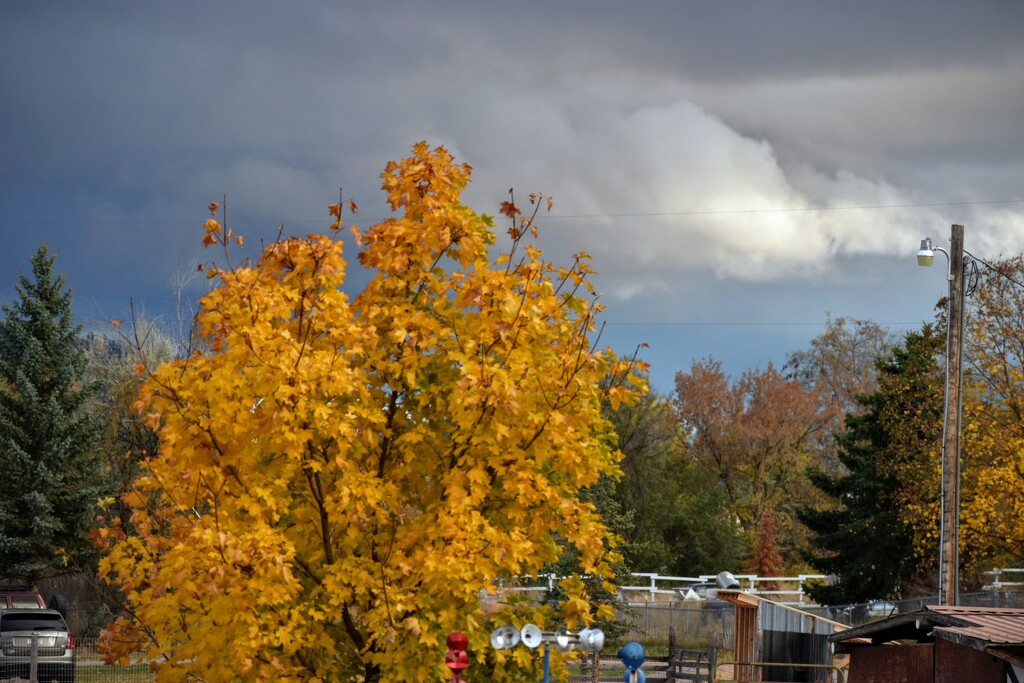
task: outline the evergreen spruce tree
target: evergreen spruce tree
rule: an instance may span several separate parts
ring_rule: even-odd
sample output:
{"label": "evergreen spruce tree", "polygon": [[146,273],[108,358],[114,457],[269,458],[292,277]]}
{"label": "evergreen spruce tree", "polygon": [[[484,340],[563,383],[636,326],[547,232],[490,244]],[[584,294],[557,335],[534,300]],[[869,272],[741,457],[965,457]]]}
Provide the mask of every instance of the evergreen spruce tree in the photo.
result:
{"label": "evergreen spruce tree", "polygon": [[77,340],[81,329],[72,320],[72,295],[63,275],[54,274],[55,258],[44,243],[31,258],[32,278],[21,275],[17,288],[19,299],[3,306],[4,319],[0,323],[0,578],[31,581],[60,572],[64,564],[61,549],[77,563],[89,564],[92,556],[88,531],[96,513],[96,502],[102,493],[101,462],[95,450],[100,434],[100,423],[89,410],[96,388],[84,380],[87,359]]}
{"label": "evergreen spruce tree", "polygon": [[908,333],[904,345],[894,348],[890,357],[878,361],[879,385],[876,391],[856,398],[863,411],[847,415],[845,430],[837,436],[839,459],[846,469],[840,473],[810,472],[812,482],[835,502],[833,507],[823,510],[801,509],[800,519],[811,531],[814,551],[808,559],[815,568],[839,579],[834,585],[812,587],[809,594],[819,603],[833,605],[896,597],[918,592],[932,560],[915,555],[913,530],[901,513],[909,498],[923,499],[937,495],[922,472],[927,469],[941,435],[942,403],[941,372],[935,360],[943,341],[928,324],[921,332]]}

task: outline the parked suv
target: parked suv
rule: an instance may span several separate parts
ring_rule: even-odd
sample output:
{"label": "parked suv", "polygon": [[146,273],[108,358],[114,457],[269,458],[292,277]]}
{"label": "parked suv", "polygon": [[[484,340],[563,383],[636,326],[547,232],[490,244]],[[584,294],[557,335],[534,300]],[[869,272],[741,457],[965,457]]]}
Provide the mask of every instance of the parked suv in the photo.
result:
{"label": "parked suv", "polygon": [[0,609],[0,679],[19,678],[29,679],[33,661],[36,666],[37,681],[55,681],[59,683],[75,683],[76,659],[75,643],[61,614],[55,610],[34,608],[30,609]]}
{"label": "parked suv", "polygon": [[30,585],[12,584],[0,584],[0,609],[13,608],[46,608],[46,605],[42,597]]}

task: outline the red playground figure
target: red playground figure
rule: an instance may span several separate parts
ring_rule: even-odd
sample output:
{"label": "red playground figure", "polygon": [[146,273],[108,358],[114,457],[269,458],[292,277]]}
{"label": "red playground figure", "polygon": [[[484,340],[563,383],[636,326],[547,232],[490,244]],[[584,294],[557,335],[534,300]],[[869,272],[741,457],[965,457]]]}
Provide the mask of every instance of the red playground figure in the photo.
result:
{"label": "red playground figure", "polygon": [[463,683],[460,674],[468,665],[468,640],[465,635],[460,632],[452,632],[447,638],[446,642],[448,649],[445,655],[445,665],[453,672],[452,683]]}

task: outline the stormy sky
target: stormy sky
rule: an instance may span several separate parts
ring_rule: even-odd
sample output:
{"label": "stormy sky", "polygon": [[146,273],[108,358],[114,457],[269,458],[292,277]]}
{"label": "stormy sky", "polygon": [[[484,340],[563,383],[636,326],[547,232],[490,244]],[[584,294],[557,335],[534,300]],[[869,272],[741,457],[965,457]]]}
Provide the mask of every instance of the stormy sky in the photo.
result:
{"label": "stormy sky", "polygon": [[674,373],[710,355],[733,374],[783,361],[821,331],[828,316],[872,319],[902,333],[928,320],[946,288],[943,266],[920,270],[913,259],[922,236],[945,246],[952,222],[966,225],[966,249],[989,260],[1024,252],[1024,4],[1016,0],[863,2],[444,2],[42,2],[0,3],[0,300],[8,302],[33,250],[45,240],[74,289],[77,315],[88,328],[129,316],[129,302],[147,316],[172,321],[179,289],[195,297],[203,288],[195,263],[210,258],[199,242],[207,204],[227,195],[231,227],[246,236],[248,252],[277,235],[324,231],[340,188],[360,205],[359,225],[385,217],[379,174],[388,160],[404,156],[419,139],[444,145],[475,169],[466,203],[492,215],[513,186],[520,197],[535,191],[554,196],[554,211],[542,217],[540,246],[559,263],[578,250],[592,254],[605,307],[603,341],[624,353],[645,342],[655,388],[668,393]]}

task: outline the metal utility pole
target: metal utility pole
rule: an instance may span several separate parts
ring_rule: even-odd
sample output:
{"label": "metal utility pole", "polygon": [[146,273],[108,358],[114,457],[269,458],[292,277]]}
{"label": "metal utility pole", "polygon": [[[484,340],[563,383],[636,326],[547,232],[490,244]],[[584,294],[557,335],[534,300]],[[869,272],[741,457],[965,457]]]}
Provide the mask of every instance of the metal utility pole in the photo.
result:
{"label": "metal utility pole", "polygon": [[947,346],[947,364],[941,470],[942,492],[941,507],[939,587],[940,605],[957,605],[959,597],[959,503],[960,437],[962,358],[962,339],[964,312],[964,226],[953,224],[951,231],[951,241],[949,255],[949,288]]}

